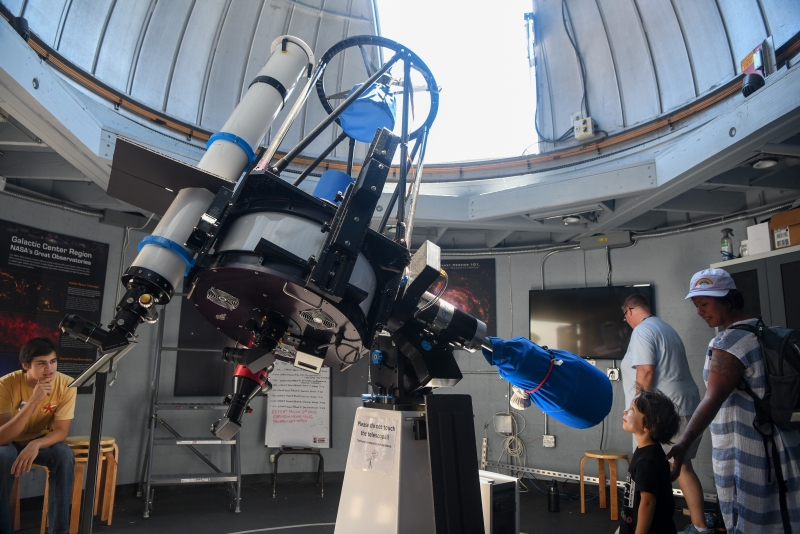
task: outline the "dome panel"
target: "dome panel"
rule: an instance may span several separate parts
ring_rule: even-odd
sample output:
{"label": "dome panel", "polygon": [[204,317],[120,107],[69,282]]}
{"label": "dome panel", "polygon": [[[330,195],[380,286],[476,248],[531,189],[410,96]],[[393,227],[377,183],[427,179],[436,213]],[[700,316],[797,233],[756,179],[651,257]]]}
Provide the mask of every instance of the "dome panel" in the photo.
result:
{"label": "dome panel", "polygon": [[251,45],[261,5],[259,2],[232,2],[226,16],[215,51],[209,76],[206,95],[203,106],[200,125],[213,131],[219,131],[240,100],[240,91],[244,81],[244,73],[251,50]]}
{"label": "dome panel", "polygon": [[199,124],[199,111],[204,92],[206,75],[209,69],[211,54],[228,4],[216,0],[197,0],[185,31],[175,64],[167,102],[166,112],[176,118],[195,124]]}
{"label": "dome panel", "polygon": [[130,95],[145,104],[158,110],[163,110],[167,88],[169,84],[175,57],[179,50],[181,37],[193,4],[192,0],[172,0],[168,2],[159,2],[146,25],[146,31],[133,75],[133,81]]}
{"label": "dome panel", "polygon": [[587,80],[587,93],[590,115],[594,117],[608,117],[606,127],[621,128],[623,124],[621,105],[613,60],[607,36],[604,30],[603,21],[596,3],[577,2],[573,1],[567,3],[575,32],[576,41],[585,64]]}
{"label": "dome panel", "polygon": [[734,39],[729,39],[737,74],[741,72],[740,61],[759,43],[765,39],[767,35],[761,11],[757,2],[744,2],[740,0],[718,0],[719,9],[729,36],[738,36]]}
{"label": "dome panel", "polygon": [[695,81],[697,94],[702,94],[728,80],[735,74],[726,32],[718,9],[715,0],[675,0],[674,4],[680,19],[688,49],[694,65]]}
{"label": "dome panel", "polygon": [[770,22],[770,29],[773,35],[775,48],[779,48],[792,38],[796,34],[800,28],[800,3],[796,0],[762,0],[763,9],[765,14]]}
{"label": "dome panel", "polygon": [[29,28],[47,44],[57,50],[57,44],[58,33],[61,26],[63,17],[68,5],[67,0],[29,0],[24,6],[22,16],[28,20]]}
{"label": "dome panel", "polygon": [[696,97],[692,72],[677,16],[670,0],[652,0],[637,4],[648,41],[649,49],[652,56],[657,78],[661,107],[661,112],[671,111]]}
{"label": "dome panel", "polygon": [[[119,91],[127,92],[129,85],[133,62],[137,52],[137,47],[140,37],[140,31],[146,18],[150,12],[150,4],[143,2],[116,2],[108,22],[105,35],[98,51],[94,75]],[[130,31],[133,27],[137,31]]]}
{"label": "dome panel", "polygon": [[[616,62],[615,66],[622,100],[624,122],[626,127],[646,121],[660,113],[654,70],[641,22],[632,2],[619,2],[615,0],[602,0],[598,1]],[[569,117],[569,111],[563,112],[556,117],[564,116]]]}
{"label": "dome panel", "polygon": [[74,64],[88,72],[92,72],[94,65],[96,54],[104,35],[107,20],[112,4],[111,0],[72,0],[65,18],[57,50]]}

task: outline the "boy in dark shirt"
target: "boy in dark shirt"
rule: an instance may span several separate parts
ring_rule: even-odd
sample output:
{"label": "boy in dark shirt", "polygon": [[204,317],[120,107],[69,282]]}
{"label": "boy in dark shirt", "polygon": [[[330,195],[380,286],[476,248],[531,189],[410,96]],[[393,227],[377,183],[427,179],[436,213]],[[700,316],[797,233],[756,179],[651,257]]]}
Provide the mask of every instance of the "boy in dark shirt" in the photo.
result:
{"label": "boy in dark shirt", "polygon": [[665,454],[660,444],[669,444],[671,439],[679,430],[680,419],[671,400],[658,390],[644,391],[635,397],[623,415],[623,429],[634,434],[639,444],[630,463],[625,485],[625,492],[622,507],[620,534],[676,534],[676,528],[672,517],[675,509],[670,478],[670,467]]}

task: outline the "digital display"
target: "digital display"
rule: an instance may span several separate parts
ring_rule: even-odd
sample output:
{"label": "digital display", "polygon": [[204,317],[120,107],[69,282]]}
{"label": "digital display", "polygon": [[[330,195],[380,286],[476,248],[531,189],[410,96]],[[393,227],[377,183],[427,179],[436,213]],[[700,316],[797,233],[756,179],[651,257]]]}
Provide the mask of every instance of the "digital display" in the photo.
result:
{"label": "digital display", "polygon": [[565,350],[586,358],[611,359],[622,359],[626,351],[632,330],[623,319],[622,304],[629,295],[640,292],[651,301],[651,310],[655,313],[653,302],[653,286],[649,284],[631,286],[619,286],[569,289],[533,290],[529,293],[530,327],[530,340],[539,345],[561,350]]}

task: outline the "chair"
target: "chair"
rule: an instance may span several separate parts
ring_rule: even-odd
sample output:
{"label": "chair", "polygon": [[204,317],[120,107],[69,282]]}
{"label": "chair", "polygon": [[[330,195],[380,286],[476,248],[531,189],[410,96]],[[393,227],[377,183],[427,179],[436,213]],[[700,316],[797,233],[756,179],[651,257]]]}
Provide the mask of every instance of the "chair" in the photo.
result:
{"label": "chair", "polygon": [[609,476],[611,499],[611,520],[615,521],[619,519],[618,506],[617,477],[616,460],[625,460],[629,465],[630,461],[626,452],[607,450],[591,450],[585,452],[580,464],[579,472],[580,480],[581,514],[585,513],[584,474],[584,463],[589,458],[596,458],[598,462],[599,496],[600,508],[606,508],[605,475],[605,461],[609,461]]}
{"label": "chair", "polygon": [[294,447],[281,447],[278,453],[275,454],[273,466],[273,498],[276,498],[276,492],[278,465],[278,460],[282,455],[289,454],[315,455],[319,458],[317,483],[320,487],[320,496],[324,498],[324,460],[319,448]]}
{"label": "chair", "polygon": [[[119,450],[114,438],[103,436],[100,445],[101,449],[98,466],[97,481],[94,506],[95,514],[101,513],[101,521],[107,521],[108,526],[112,524],[119,456]],[[88,464],[89,436],[70,436],[65,441],[75,453],[75,471],[71,505],[70,528],[70,534],[77,534],[80,517],[80,508],[84,473]]]}
{"label": "chair", "polygon": [[[20,478],[15,477],[12,488],[9,510],[12,527],[15,532],[21,530],[20,521],[20,495],[19,488]],[[44,466],[33,464],[32,469],[38,468],[44,470],[45,476],[45,483],[44,498],[40,534],[45,534],[47,525],[49,488],[49,469]]]}

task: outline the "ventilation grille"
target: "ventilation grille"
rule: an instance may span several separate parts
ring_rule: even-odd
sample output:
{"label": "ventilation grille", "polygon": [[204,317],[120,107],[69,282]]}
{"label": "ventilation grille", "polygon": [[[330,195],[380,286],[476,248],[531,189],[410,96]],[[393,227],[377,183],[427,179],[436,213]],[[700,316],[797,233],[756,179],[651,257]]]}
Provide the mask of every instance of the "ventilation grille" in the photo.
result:
{"label": "ventilation grille", "polygon": [[238,308],[239,304],[240,304],[239,299],[230,294],[213,287],[207,291],[207,299],[216,304],[224,308],[232,311]]}
{"label": "ventilation grille", "polygon": [[311,326],[316,329],[327,330],[336,329],[337,324],[330,315],[318,309],[312,309],[310,310],[306,310],[299,312],[300,316]]}

